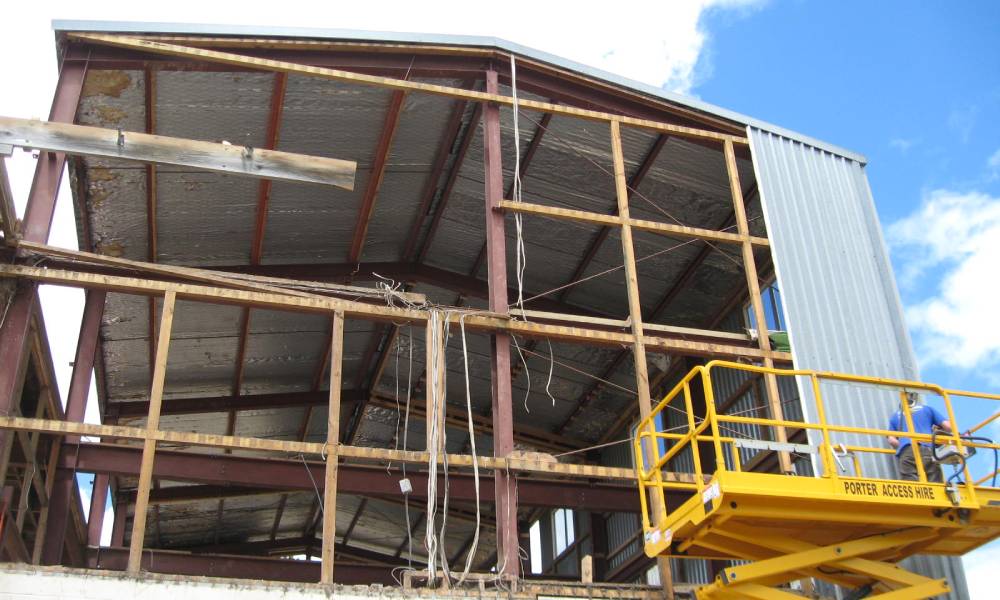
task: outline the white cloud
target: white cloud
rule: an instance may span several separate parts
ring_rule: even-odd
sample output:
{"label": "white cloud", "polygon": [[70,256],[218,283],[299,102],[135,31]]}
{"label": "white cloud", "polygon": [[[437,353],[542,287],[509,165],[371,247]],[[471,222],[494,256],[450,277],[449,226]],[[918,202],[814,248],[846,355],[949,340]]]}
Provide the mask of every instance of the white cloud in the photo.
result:
{"label": "white cloud", "polygon": [[905,153],[919,142],[919,140],[906,138],[894,138],[889,141],[889,146],[900,151],[900,152]]}
{"label": "white cloud", "polygon": [[957,133],[962,143],[967,143],[970,139],[975,126],[979,110],[975,105],[959,109],[953,109],[949,114],[947,121],[948,127]]}
{"label": "white cloud", "polygon": [[969,597],[973,600],[983,600],[996,597],[996,569],[1000,561],[1000,542],[994,542],[964,556],[963,561],[969,593]]}
{"label": "white cloud", "polygon": [[997,261],[1000,256],[1000,199],[978,192],[963,193],[946,190],[937,190],[926,195],[919,210],[888,227],[888,240],[904,266],[900,278],[901,284],[920,299],[907,308],[907,318],[914,334],[917,352],[925,363],[969,369],[1000,364],[1000,324],[996,312],[996,298],[1000,297],[1000,280]]}
{"label": "white cloud", "polygon": [[991,155],[987,160],[987,165],[990,171],[990,176],[994,179],[1000,176],[1000,149],[999,149]]}

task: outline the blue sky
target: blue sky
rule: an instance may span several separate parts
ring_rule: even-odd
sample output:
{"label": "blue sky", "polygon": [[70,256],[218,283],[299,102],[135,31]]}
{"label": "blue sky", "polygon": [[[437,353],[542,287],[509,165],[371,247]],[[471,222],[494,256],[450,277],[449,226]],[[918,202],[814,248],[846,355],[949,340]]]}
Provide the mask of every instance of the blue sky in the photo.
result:
{"label": "blue sky", "polygon": [[[860,152],[869,158],[868,175],[890,250],[923,378],[949,387],[1000,392],[1000,317],[995,313],[1000,252],[1000,36],[1000,3],[803,2],[774,1],[747,11],[708,10],[702,24],[709,37],[695,69],[692,92],[703,99]],[[993,568],[1000,563],[1000,546],[996,543],[965,558],[972,598],[987,597]],[[982,403],[959,417],[960,427],[968,427],[989,413]],[[1000,426],[988,432],[1000,439]]]}

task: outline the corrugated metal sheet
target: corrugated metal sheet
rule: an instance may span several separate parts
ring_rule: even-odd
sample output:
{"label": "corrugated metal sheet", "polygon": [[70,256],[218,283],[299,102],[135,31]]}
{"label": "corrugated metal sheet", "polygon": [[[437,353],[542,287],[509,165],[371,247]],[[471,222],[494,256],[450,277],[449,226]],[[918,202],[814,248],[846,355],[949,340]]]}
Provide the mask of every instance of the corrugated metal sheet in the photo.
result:
{"label": "corrugated metal sheet", "polygon": [[[916,362],[903,319],[902,308],[862,163],[765,131],[751,127],[748,131],[779,285],[782,292],[795,364],[800,368],[835,371],[892,378],[918,378]],[[822,390],[829,422],[883,428],[897,400],[893,395],[843,386],[826,386]],[[968,598],[961,561],[956,558],[920,557],[913,561],[923,574],[948,577],[954,587],[953,598]],[[890,460],[866,457],[863,464],[864,472],[886,477],[894,473]],[[816,418],[810,389],[800,380],[800,394],[810,421]],[[880,443],[867,438],[864,443]]]}

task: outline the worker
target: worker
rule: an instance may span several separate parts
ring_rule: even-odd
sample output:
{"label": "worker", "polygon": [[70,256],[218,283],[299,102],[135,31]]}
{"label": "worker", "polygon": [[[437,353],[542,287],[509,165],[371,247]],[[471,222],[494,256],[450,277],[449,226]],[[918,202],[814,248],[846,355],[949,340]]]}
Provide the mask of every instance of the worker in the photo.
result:
{"label": "worker", "polygon": [[[912,418],[915,433],[931,435],[937,429],[948,433],[952,432],[952,424],[934,407],[917,402],[917,394],[908,391],[906,398]],[[919,481],[919,476],[910,439],[905,437],[888,436],[888,442],[896,451],[897,468],[900,480]],[[930,442],[920,442],[918,447],[928,482],[943,482],[943,475],[940,466],[934,459],[933,449]],[[909,430],[902,405],[889,419],[889,430],[905,432]]]}

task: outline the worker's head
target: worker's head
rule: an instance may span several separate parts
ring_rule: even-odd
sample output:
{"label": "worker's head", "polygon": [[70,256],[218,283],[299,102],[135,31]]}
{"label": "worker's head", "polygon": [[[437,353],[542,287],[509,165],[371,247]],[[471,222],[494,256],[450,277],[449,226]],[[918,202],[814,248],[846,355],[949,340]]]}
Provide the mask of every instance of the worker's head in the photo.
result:
{"label": "worker's head", "polygon": [[912,408],[918,404],[919,397],[917,393],[913,392],[906,392],[904,396],[905,401],[910,408]]}

